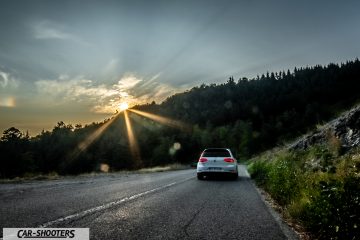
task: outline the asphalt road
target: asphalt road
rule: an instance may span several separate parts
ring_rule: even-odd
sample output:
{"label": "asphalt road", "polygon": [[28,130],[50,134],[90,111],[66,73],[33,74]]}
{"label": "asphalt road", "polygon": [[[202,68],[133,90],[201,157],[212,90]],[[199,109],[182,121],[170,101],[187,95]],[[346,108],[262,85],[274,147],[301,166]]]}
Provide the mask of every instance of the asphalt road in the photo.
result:
{"label": "asphalt road", "polygon": [[109,176],[90,176],[64,179],[52,181],[41,181],[18,184],[0,184],[0,228],[9,227],[85,227],[90,228],[91,239],[296,239],[296,235],[284,225],[275,220],[276,216],[266,205],[250,179],[244,166],[240,166],[239,179],[235,181],[219,178],[202,181],[196,180],[194,169],[159,173],[139,174],[113,174]]}

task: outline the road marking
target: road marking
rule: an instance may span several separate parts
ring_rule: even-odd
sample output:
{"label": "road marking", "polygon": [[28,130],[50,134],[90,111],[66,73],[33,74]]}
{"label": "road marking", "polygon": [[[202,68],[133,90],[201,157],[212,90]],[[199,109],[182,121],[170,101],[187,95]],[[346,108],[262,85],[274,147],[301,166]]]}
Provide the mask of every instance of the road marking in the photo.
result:
{"label": "road marking", "polygon": [[74,214],[64,217],[51,221],[45,223],[37,227],[40,228],[45,228],[50,226],[56,224],[67,221],[72,219],[77,218],[83,217],[89,214],[103,210],[129,201],[133,200],[151,193],[159,191],[163,189],[168,188],[177,184],[179,184],[194,178],[195,177],[191,177],[185,179],[181,181],[175,182],[162,186],[143,192],[127,197],[102,205]]}

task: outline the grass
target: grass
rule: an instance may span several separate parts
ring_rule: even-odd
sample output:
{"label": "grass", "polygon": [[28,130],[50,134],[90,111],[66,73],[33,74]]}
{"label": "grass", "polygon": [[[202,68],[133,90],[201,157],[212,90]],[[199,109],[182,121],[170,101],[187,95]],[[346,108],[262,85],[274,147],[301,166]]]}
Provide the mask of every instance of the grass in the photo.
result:
{"label": "grass", "polygon": [[135,172],[144,173],[163,172],[165,171],[182,170],[191,168],[187,165],[183,165],[178,163],[173,163],[175,164],[164,165],[166,166],[160,166],[149,168],[143,168],[139,170],[138,170]]}
{"label": "grass", "polygon": [[23,174],[25,175],[21,177],[17,177],[9,179],[0,179],[0,183],[20,183],[25,181],[48,180],[55,180],[61,178],[61,176],[57,174],[59,173],[53,172],[46,174],[33,173],[29,173]]}
{"label": "grass", "polygon": [[[152,167],[150,168],[144,168],[136,170],[131,170],[133,171],[128,170],[112,172],[95,172],[85,173],[77,175],[78,177],[99,176],[103,176],[121,174],[126,174],[141,173],[139,174],[150,173],[170,171],[189,169],[190,169],[190,166],[177,163],[173,163],[168,165]],[[69,177],[68,175],[64,176],[63,175],[59,175],[55,172],[50,172],[52,173],[46,174],[27,173],[23,176],[10,179],[0,179],[0,183],[19,183],[27,181],[46,180],[54,180]]]}
{"label": "grass", "polygon": [[360,149],[356,149],[349,153],[341,155],[337,142],[330,142],[325,146],[316,146],[304,151],[293,151],[281,150],[276,152],[263,154],[250,161],[248,167],[251,175],[259,186],[269,193],[274,200],[282,207],[285,213],[311,233],[314,238],[321,239],[357,239],[360,235]]}

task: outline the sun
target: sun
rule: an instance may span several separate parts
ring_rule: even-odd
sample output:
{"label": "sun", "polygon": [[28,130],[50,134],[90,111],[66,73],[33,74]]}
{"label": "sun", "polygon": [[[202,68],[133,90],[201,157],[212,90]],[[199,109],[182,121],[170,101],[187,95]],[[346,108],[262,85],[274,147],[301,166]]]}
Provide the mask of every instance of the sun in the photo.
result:
{"label": "sun", "polygon": [[128,103],[124,102],[120,104],[119,107],[121,111],[127,110],[129,107]]}

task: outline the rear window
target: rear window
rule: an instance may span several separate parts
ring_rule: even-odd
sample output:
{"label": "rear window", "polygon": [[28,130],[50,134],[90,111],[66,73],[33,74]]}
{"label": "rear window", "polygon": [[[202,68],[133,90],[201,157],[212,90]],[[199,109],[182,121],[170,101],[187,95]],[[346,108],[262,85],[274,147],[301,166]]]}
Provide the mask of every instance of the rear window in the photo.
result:
{"label": "rear window", "polygon": [[224,149],[208,149],[204,151],[202,157],[231,157],[231,156],[228,150]]}

